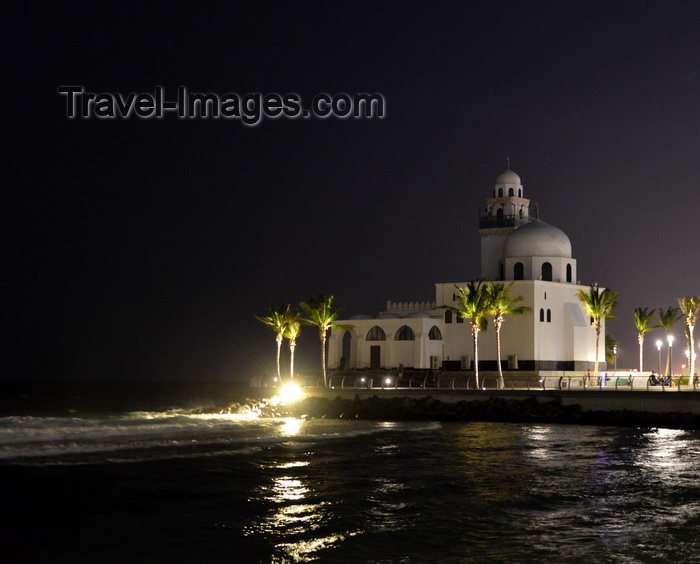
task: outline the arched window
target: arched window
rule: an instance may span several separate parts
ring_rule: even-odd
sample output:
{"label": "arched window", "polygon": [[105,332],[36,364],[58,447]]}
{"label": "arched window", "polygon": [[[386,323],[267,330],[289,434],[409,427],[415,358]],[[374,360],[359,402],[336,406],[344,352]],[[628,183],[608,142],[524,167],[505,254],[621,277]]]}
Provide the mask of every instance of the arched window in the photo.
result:
{"label": "arched window", "polygon": [[499,188],[498,191],[498,197],[503,197],[503,188]]}
{"label": "arched window", "polygon": [[398,329],[394,340],[400,341],[411,340],[415,340],[415,335],[413,330],[405,325]]}
{"label": "arched window", "polygon": [[540,321],[540,322],[544,322],[544,309],[541,308],[539,313]]}
{"label": "arched window", "polygon": [[430,329],[429,334],[429,340],[442,340],[442,335],[440,329],[436,326],[434,326]]}
{"label": "arched window", "polygon": [[519,218],[522,219],[523,217],[523,210],[524,209],[520,208],[519,213]]}
{"label": "arched window", "polygon": [[457,316],[456,319],[456,323],[461,324],[459,323],[464,323],[464,318],[460,316]]}
{"label": "arched window", "polygon": [[501,208],[500,207],[497,211],[496,216],[498,219],[502,219],[503,217],[503,209]]}
{"label": "arched window", "polygon": [[511,188],[509,190],[509,196],[512,197],[514,196],[514,190],[515,189]]}
{"label": "arched window", "polygon": [[571,264],[567,264],[566,271],[566,281],[567,283],[571,283],[572,281],[572,269]]}
{"label": "arched window", "polygon": [[386,341],[386,335],[382,328],[375,326],[371,328],[366,337],[366,341]]}
{"label": "arched window", "polygon": [[453,315],[451,310],[447,310],[445,313],[445,323],[452,323],[452,319]]}
{"label": "arched window", "polygon": [[552,281],[552,267],[551,263],[547,262],[546,262],[542,264],[542,280],[548,281]]}
{"label": "arched window", "polygon": [[551,310],[549,309],[547,309],[547,321],[548,323],[551,322]]}
{"label": "arched window", "polygon": [[518,197],[522,197],[522,189],[519,189],[518,192]]}
{"label": "arched window", "polygon": [[514,280],[523,280],[524,278],[524,267],[523,263],[519,262],[517,262],[514,266]]}

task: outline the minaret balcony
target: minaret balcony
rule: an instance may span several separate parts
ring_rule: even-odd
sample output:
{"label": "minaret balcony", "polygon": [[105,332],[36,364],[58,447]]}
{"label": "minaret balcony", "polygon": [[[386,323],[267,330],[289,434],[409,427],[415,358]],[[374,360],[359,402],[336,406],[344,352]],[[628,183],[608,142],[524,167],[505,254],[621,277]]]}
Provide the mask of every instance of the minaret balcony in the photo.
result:
{"label": "minaret balcony", "polygon": [[480,210],[479,225],[479,229],[503,228],[512,227],[518,227],[526,224],[533,220],[538,218],[537,206],[530,206],[528,216],[522,216],[519,214],[513,214],[491,215],[484,209]]}

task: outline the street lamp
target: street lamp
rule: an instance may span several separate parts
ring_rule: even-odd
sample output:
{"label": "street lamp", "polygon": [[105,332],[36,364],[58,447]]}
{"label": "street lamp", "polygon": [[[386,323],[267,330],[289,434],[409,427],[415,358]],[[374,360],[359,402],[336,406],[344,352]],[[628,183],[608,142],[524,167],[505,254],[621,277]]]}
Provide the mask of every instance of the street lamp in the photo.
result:
{"label": "street lamp", "polygon": [[614,366],[615,372],[617,369],[617,358],[618,350],[616,344],[615,346],[613,346],[614,362]]}
{"label": "street lamp", "polygon": [[669,357],[669,375],[672,379],[673,374],[672,363],[672,347],[674,339],[673,335],[668,335],[667,338],[669,349],[668,355]]}
{"label": "street lamp", "polygon": [[657,371],[659,375],[660,376],[661,376],[661,372],[660,368],[661,364],[661,353],[662,341],[657,339],[656,344],[658,351],[658,360]]}

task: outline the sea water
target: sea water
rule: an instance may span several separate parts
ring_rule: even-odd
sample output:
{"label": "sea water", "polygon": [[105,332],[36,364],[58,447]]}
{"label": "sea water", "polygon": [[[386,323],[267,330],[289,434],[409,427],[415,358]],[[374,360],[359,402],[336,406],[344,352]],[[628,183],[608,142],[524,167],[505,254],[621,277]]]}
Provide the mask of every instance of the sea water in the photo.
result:
{"label": "sea water", "polygon": [[621,428],[548,424],[410,422],[269,418],[251,412],[236,414],[194,413],[191,406],[154,410],[120,411],[92,409],[87,413],[68,407],[33,415],[19,409],[0,418],[0,485],[7,526],[1,530],[5,562],[446,562],[700,562],[700,431],[653,428]]}

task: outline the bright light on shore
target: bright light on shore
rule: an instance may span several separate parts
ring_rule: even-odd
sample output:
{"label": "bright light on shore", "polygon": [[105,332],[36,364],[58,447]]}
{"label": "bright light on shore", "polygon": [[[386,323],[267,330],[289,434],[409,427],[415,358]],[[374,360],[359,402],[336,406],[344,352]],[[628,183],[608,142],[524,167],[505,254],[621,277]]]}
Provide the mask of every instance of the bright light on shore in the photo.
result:
{"label": "bright light on shore", "polygon": [[297,384],[291,383],[287,383],[282,386],[279,390],[278,396],[280,401],[286,403],[292,403],[303,399],[305,395],[301,388]]}

